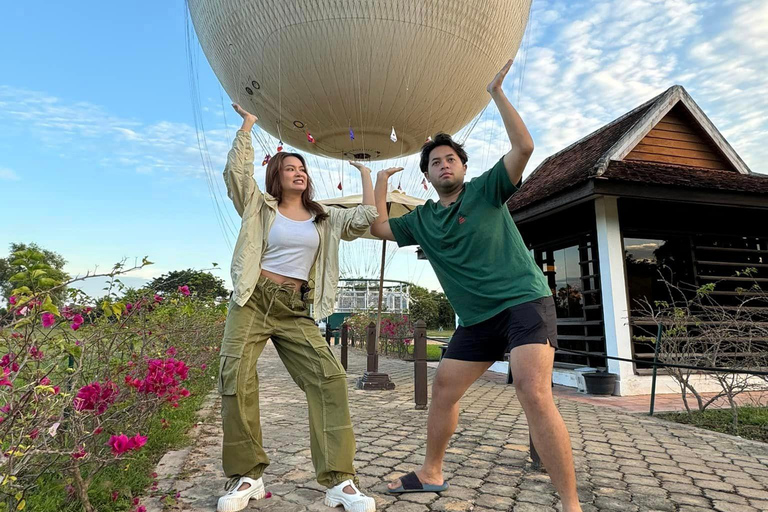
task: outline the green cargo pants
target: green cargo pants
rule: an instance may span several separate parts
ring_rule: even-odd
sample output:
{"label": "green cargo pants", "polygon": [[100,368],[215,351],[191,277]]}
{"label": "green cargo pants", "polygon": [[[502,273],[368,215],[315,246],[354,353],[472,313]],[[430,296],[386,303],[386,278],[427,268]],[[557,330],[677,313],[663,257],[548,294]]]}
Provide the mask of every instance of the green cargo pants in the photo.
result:
{"label": "green cargo pants", "polygon": [[247,303],[242,308],[233,302],[229,309],[221,351],[218,387],[222,398],[223,441],[222,462],[226,477],[246,476],[256,479],[262,476],[269,460],[263,448],[259,406],[259,382],[257,372],[257,361],[268,340],[272,340],[283,363],[295,382],[306,394],[309,411],[310,443],[312,459],[318,482],[327,487],[332,487],[348,479],[356,480],[354,467],[355,441],[349,410],[345,371],[334,355],[311,318],[299,292],[279,285],[262,276]]}

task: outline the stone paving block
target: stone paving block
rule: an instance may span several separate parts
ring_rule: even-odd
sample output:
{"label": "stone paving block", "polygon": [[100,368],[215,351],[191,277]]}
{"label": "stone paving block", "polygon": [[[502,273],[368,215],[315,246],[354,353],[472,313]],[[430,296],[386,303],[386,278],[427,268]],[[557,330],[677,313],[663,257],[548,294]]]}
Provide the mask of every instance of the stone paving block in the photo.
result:
{"label": "stone paving block", "polygon": [[[413,409],[413,365],[407,362],[380,357],[380,371],[387,372],[398,387],[392,392],[368,392],[354,389],[355,382],[365,368],[365,354],[350,348],[348,378],[350,405],[358,448],[356,460],[362,491],[374,497],[381,512],[561,512],[562,506],[546,472],[533,471],[529,458],[528,426],[513,387],[482,378],[470,388],[460,404],[461,414],[457,434],[453,436],[445,459],[444,474],[453,486],[443,494],[424,493],[395,496],[386,493],[387,482],[421,466],[426,452],[426,412]],[[677,511],[682,512],[768,510],[768,448],[719,434],[700,431],[641,416],[561,398],[556,400],[570,431],[577,472],[578,490],[584,512],[612,511],[621,512]],[[316,482],[310,454],[305,398],[285,370],[270,343],[259,360],[264,446],[272,462],[263,477],[271,498],[251,502],[247,510],[270,512],[334,512],[323,504],[324,488]],[[181,491],[178,510],[197,512],[213,510],[226,480],[221,472],[220,454],[221,432],[218,395],[211,393],[193,444],[178,455],[178,470],[164,471],[161,486]],[[147,512],[162,512],[160,504],[150,503]],[[431,383],[435,368],[428,368]]]}

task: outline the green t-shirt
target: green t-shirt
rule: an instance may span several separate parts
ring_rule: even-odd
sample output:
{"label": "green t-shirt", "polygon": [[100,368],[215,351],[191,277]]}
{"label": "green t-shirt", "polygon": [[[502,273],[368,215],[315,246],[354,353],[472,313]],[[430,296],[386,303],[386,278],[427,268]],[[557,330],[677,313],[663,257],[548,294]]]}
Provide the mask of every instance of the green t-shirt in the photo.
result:
{"label": "green t-shirt", "polygon": [[510,180],[502,159],[490,170],[466,183],[457,200],[447,207],[431,200],[403,217],[390,219],[389,224],[399,247],[419,244],[432,266],[446,295],[460,319],[460,325],[469,326],[487,320],[509,307],[551,295],[547,280],[526,247],[506,205],[506,201],[518,189]]}

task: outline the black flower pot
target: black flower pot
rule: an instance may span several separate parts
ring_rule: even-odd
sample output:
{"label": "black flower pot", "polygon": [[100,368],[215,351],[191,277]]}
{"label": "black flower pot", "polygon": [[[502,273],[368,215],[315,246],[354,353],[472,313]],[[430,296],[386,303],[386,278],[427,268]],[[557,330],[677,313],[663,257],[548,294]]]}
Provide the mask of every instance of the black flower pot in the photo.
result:
{"label": "black flower pot", "polygon": [[606,372],[593,372],[584,374],[583,376],[585,380],[586,390],[588,394],[597,395],[612,395],[614,391],[616,379],[616,375]]}

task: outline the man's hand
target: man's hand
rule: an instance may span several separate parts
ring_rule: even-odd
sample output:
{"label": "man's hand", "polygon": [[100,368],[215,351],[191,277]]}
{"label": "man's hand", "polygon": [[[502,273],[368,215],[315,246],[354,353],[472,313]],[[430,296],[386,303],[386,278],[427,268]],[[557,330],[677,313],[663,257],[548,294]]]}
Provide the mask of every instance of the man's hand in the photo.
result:
{"label": "man's hand", "polygon": [[513,63],[513,59],[510,59],[496,75],[487,87],[487,91],[492,95],[502,90],[502,84],[511,67]]}
{"label": "man's hand", "polygon": [[390,177],[404,169],[403,167],[392,167],[379,171],[377,174],[377,180],[380,178],[386,180],[388,180]]}

